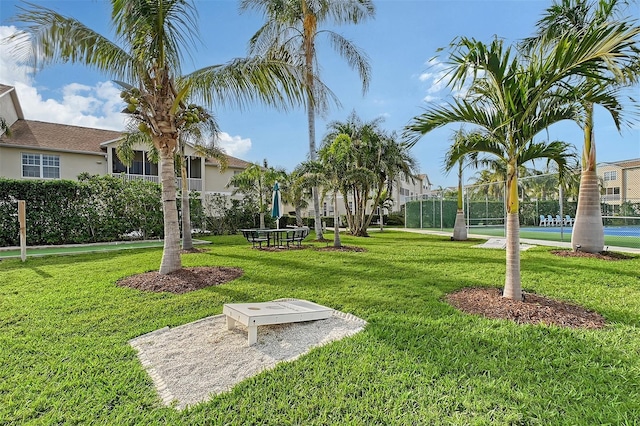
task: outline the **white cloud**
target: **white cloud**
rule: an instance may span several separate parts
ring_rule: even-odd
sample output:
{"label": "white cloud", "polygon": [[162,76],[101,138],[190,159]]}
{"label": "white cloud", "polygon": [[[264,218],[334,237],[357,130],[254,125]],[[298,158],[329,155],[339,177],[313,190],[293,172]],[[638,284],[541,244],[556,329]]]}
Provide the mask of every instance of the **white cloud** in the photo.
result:
{"label": "white cloud", "polygon": [[[0,43],[0,83],[15,87],[26,119],[113,130],[125,130],[125,115],[121,113],[125,105],[120,98],[120,88],[110,81],[104,81],[91,85],[76,83],[70,83],[54,91],[61,94],[61,99],[44,98],[39,90],[31,69],[23,63],[16,59],[10,44],[6,43]],[[247,153],[252,147],[251,139],[238,136],[232,136],[222,131],[217,142],[229,155],[240,157]],[[0,40],[15,33],[18,28],[11,26],[0,26]]]}
{"label": "white cloud", "polygon": [[219,147],[223,148],[225,152],[229,155],[242,158],[242,156],[249,152],[252,146],[251,138],[243,138],[239,136],[232,136],[225,132],[220,132],[216,141],[216,143]]}
{"label": "white cloud", "polygon": [[6,38],[16,33],[19,30],[13,26],[0,26],[0,81],[1,83],[13,86],[17,83],[31,84],[32,81],[30,69],[27,65],[18,63],[13,52],[13,44],[3,42]]}
{"label": "white cloud", "polygon": [[[45,99],[38,89],[33,74],[32,69],[16,57],[13,43],[0,43],[0,83],[15,87],[25,118],[34,120],[98,128],[116,130],[124,130],[124,115],[120,113],[123,107],[119,94],[119,89],[111,82],[99,82],[92,86],[75,83],[65,85],[61,90],[62,95],[61,99]],[[0,39],[4,39],[18,31],[15,26],[0,26]]]}

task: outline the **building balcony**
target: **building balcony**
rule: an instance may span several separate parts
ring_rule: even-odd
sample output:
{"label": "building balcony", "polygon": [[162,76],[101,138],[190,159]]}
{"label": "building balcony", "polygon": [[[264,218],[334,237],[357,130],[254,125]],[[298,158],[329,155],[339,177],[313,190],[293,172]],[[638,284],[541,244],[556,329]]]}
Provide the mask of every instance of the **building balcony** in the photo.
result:
{"label": "building balcony", "polygon": [[620,201],[621,199],[621,195],[619,194],[610,194],[608,195],[604,195],[601,197],[601,201],[603,202]]}
{"label": "building balcony", "polygon": [[[135,174],[117,173],[113,173],[112,176],[120,178],[127,181],[138,180],[143,180],[156,183],[160,183],[160,177],[156,175],[143,175]],[[190,178],[187,179],[188,191],[197,191],[201,192],[203,187],[202,179]],[[182,179],[178,177],[176,180],[176,187],[178,190],[182,188]]]}
{"label": "building balcony", "polygon": [[[188,177],[187,182],[188,191],[195,191],[202,192],[203,186],[202,179],[194,178],[189,178]],[[182,188],[182,179],[178,177],[176,180],[177,184],[177,188],[180,189]]]}

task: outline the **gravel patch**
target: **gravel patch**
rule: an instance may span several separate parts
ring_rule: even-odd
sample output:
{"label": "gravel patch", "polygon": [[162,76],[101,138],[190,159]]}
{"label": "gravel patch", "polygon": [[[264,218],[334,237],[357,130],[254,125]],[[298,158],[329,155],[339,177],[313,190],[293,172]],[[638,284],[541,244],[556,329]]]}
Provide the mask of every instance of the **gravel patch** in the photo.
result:
{"label": "gravel patch", "polygon": [[137,350],[139,359],[153,380],[160,397],[165,405],[181,409],[207,400],[213,396],[229,390],[237,383],[285,361],[292,361],[314,348],[352,335],[364,329],[366,321],[347,313],[334,311],[332,317],[322,320],[258,327],[258,342],[252,346],[247,346],[247,328],[237,322],[235,329],[227,330],[225,315],[213,316],[173,328],[166,327],[130,340],[130,345]]}

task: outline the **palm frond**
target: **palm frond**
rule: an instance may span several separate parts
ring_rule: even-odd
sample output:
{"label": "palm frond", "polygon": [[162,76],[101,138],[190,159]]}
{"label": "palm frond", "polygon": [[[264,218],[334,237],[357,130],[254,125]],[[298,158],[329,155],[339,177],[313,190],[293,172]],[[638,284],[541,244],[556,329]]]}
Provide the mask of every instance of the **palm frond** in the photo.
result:
{"label": "palm frond", "polygon": [[138,64],[137,60],[119,46],[75,19],[63,16],[51,9],[31,3],[25,3],[29,8],[18,6],[19,12],[13,20],[23,22],[27,24],[24,30],[10,36],[8,40],[15,43],[12,52],[17,58],[30,64],[34,69],[39,70],[50,64],[71,62],[83,64],[107,74],[116,79],[131,81],[137,81]]}

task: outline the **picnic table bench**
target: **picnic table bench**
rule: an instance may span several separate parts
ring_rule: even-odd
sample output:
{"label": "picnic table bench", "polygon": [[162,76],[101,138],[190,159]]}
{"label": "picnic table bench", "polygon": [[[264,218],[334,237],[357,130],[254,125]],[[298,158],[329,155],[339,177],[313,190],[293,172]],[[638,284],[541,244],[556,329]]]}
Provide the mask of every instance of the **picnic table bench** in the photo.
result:
{"label": "picnic table bench", "polygon": [[288,248],[292,242],[300,246],[302,241],[309,235],[309,227],[302,227],[300,228],[270,229],[242,229],[241,231],[248,242],[251,242],[253,247],[257,245],[262,249],[262,243],[266,243],[267,247],[278,247],[285,243]]}

